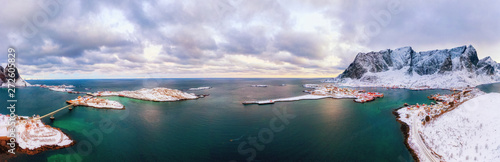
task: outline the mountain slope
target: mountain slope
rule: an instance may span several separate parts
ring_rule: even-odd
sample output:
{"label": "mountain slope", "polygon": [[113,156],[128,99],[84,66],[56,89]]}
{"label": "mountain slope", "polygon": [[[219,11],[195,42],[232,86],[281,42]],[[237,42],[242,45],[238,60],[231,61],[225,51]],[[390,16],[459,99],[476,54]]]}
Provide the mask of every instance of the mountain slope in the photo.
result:
{"label": "mountain slope", "polygon": [[[1,65],[0,68],[0,87],[6,87],[7,85],[8,74],[7,67],[5,68],[4,69]],[[15,85],[16,87],[29,86],[31,85],[25,81],[20,75],[17,68],[13,68],[15,69],[14,75],[15,73],[14,78],[16,80]]]}
{"label": "mountain slope", "polygon": [[336,82],[348,86],[395,86],[408,87],[427,86],[435,88],[463,87],[468,86],[475,86],[482,84],[496,82],[500,81],[500,65],[489,57],[479,60],[475,48],[471,45],[467,46],[462,46],[450,49],[416,52],[410,47],[404,47],[393,50],[388,49],[377,52],[362,53],[358,53],[354,61],[349,65],[345,71],[336,78],[326,80],[326,82]]}

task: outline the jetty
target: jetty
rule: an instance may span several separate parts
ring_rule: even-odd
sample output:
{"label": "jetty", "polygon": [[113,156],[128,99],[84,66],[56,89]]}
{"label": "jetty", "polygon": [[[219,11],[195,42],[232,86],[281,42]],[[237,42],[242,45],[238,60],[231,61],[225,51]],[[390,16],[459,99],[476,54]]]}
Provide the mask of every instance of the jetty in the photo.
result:
{"label": "jetty", "polygon": [[333,85],[325,85],[309,84],[305,84],[304,87],[308,88],[313,87],[315,88],[303,91],[310,94],[305,95],[285,98],[271,99],[252,101],[246,101],[242,102],[243,105],[258,104],[258,105],[273,104],[277,102],[287,102],[303,100],[313,100],[326,98],[343,99],[354,99],[354,102],[364,103],[365,102],[369,102],[375,100],[376,98],[380,98],[384,96],[382,93],[374,92],[366,92],[363,90],[355,90],[347,88],[340,88]]}

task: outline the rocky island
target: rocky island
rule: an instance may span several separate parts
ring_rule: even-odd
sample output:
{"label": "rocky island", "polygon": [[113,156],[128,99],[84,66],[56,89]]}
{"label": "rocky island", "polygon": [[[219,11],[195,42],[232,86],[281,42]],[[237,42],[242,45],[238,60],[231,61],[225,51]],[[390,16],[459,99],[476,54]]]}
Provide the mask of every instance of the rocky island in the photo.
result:
{"label": "rocky island", "polygon": [[139,90],[133,91],[121,91],[117,92],[111,91],[98,92],[94,93],[88,93],[90,94],[88,95],[101,97],[106,96],[117,96],[137,99],[151,101],[160,101],[158,102],[173,101],[185,100],[196,99],[200,97],[192,93],[187,93],[176,89],[162,88],[158,88],[148,89],[144,88]]}
{"label": "rocky island", "polygon": [[84,106],[97,108],[102,109],[122,109],[126,108],[120,103],[116,101],[113,101],[105,99],[98,98],[90,96],[83,96],[85,97],[78,96],[78,98],[73,100],[71,100],[65,101],[69,104],[71,104],[75,106]]}
{"label": "rocky island", "polygon": [[[59,129],[46,125],[39,119],[36,120],[31,117],[21,116],[23,117],[18,116],[14,117],[16,122],[14,126],[10,124],[11,118],[9,115],[4,115],[0,114],[0,139],[2,144],[0,147],[4,148],[10,148],[11,145],[16,147],[15,152],[19,152],[29,154],[34,154],[50,149],[58,149],[68,147],[75,143],[65,134]],[[10,144],[10,137],[9,139],[11,129],[15,129],[16,136],[14,145]]]}

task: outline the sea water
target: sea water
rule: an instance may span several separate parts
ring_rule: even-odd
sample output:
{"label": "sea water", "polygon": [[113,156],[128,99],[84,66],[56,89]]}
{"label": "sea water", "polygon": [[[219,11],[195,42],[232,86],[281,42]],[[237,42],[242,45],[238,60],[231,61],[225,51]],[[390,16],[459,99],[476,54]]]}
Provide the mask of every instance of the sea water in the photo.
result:
{"label": "sea water", "polygon": [[[355,88],[384,93],[386,97],[367,103],[356,103],[351,99],[335,99],[307,100],[292,102],[280,102],[269,105],[242,105],[242,101],[270,99],[304,95],[302,84],[319,83],[321,79],[106,79],[104,80],[30,80],[30,84],[63,85],[75,85],[75,91],[104,91],[137,90],[143,88],[165,87],[200,94],[211,94],[205,98],[174,102],[155,102],[117,97],[105,97],[111,100],[115,100],[125,105],[125,110],[96,109],[88,107],[76,107],[72,111],[64,110],[54,115],[55,120],[43,119],[44,123],[60,129],[77,143],[69,148],[47,151],[34,155],[20,155],[10,160],[31,160],[52,161],[57,160],[114,161],[244,161],[248,159],[258,161],[413,161],[409,152],[405,146],[403,135],[392,111],[404,104],[430,103],[426,96],[437,93],[451,93],[446,90],[414,91],[403,89],[367,88]],[[17,88],[17,114],[28,116],[36,114],[43,115],[66,105],[65,101],[85,94],[73,94],[52,91],[38,87]],[[209,85],[212,89],[197,91],[188,91],[186,89]],[[270,85],[266,88],[250,86],[257,84]],[[6,88],[1,90],[0,96],[7,96]],[[0,114],[7,114],[9,109],[0,109]],[[286,121],[279,117],[284,114],[289,116]],[[5,108],[8,103],[2,102]],[[107,129],[102,129],[103,124]]]}

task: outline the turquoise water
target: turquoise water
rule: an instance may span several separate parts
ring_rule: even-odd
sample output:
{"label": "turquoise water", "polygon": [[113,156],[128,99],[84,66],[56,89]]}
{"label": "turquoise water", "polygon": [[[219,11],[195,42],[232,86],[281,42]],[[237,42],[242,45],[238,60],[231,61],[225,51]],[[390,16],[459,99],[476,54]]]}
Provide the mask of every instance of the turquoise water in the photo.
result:
{"label": "turquoise water", "polygon": [[500,83],[494,83],[492,84],[486,84],[478,86],[476,87],[483,91],[487,93],[500,93]]}
{"label": "turquoise water", "polygon": [[[76,145],[65,149],[53,150],[30,156],[22,155],[10,160],[23,160],[52,161],[57,160],[114,161],[244,161],[252,156],[251,151],[255,151],[254,161],[412,161],[409,153],[404,144],[403,135],[392,111],[406,103],[430,103],[426,96],[436,93],[450,93],[443,90],[413,91],[400,89],[364,88],[369,91],[376,91],[384,93],[385,97],[366,104],[354,103],[352,99],[328,99],[291,102],[282,102],[270,105],[241,105],[244,100],[267,99],[296,96],[304,94],[302,84],[311,83],[318,83],[320,79],[132,79],[128,80],[34,80],[29,83],[51,85],[70,84],[76,86],[75,90],[82,91],[90,87],[91,91],[108,90],[136,90],[141,88],[164,87],[185,90],[192,87],[210,86],[214,89],[192,92],[211,95],[203,99],[174,102],[152,102],[116,97],[108,97],[125,105],[126,110],[109,110],[78,107],[70,111],[64,110],[55,115],[56,120],[43,119],[44,123],[59,128],[76,141]],[[80,94],[69,94],[36,87],[18,88],[16,92],[18,102],[16,111],[20,115],[45,114],[65,105],[66,100],[75,98]],[[296,117],[289,119],[287,125],[277,117],[276,112],[289,114]],[[258,138],[260,132],[262,140],[257,140],[259,149],[248,144],[254,136]],[[279,131],[271,131],[270,123],[281,126]],[[271,86],[265,88],[249,87],[254,84],[266,84]],[[7,114],[8,109],[0,109],[0,113]],[[7,96],[6,90],[1,90],[0,95]]]}

